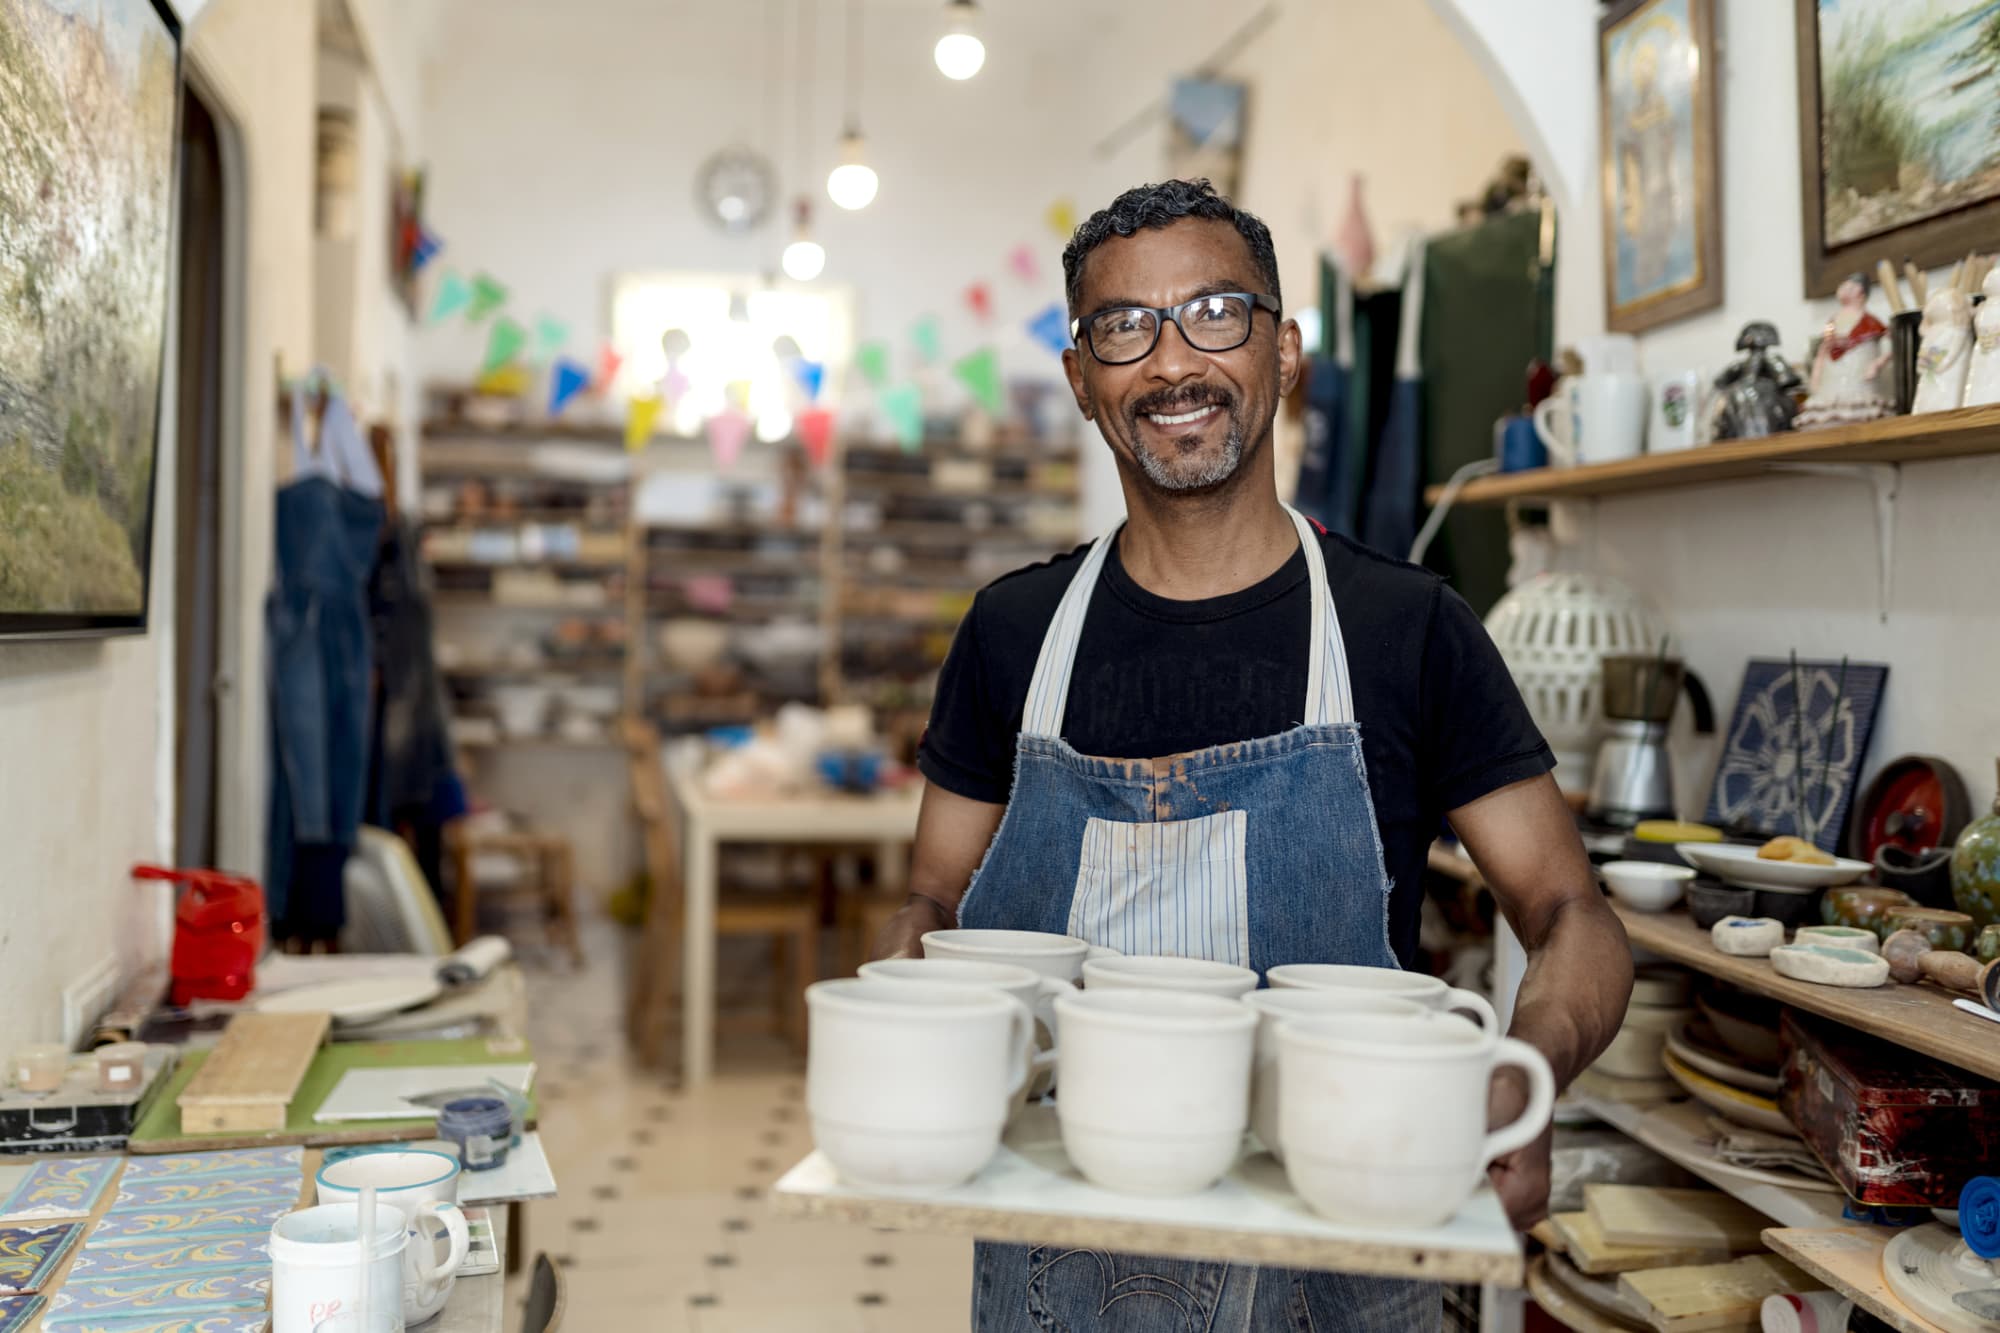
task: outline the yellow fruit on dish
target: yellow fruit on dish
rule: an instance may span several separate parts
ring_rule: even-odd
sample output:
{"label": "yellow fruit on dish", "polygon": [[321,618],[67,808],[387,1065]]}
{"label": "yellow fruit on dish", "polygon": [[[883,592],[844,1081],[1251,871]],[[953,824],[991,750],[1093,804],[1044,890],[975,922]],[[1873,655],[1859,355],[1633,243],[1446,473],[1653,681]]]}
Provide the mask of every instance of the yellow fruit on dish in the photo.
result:
{"label": "yellow fruit on dish", "polygon": [[1797,836],[1785,835],[1771,840],[1759,848],[1757,855],[1761,859],[1799,864],[1831,866],[1835,858]]}

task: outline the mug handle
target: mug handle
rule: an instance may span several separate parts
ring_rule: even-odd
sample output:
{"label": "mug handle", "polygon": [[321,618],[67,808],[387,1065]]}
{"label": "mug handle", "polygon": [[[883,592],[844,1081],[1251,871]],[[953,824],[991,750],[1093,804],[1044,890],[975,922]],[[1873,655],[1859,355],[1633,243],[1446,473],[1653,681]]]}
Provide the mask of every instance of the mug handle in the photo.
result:
{"label": "mug handle", "polygon": [[1552,1070],[1541,1052],[1528,1043],[1511,1037],[1499,1039],[1493,1066],[1494,1070],[1508,1066],[1520,1068],[1529,1078],[1529,1094],[1527,1106],[1513,1122],[1489,1133],[1482,1150],[1479,1169],[1481,1173],[1497,1158],[1526,1146],[1541,1134],[1552,1116],[1555,1091]]}
{"label": "mug handle", "polygon": [[1576,455],[1572,442],[1558,436],[1553,425],[1554,413],[1567,410],[1566,396],[1551,395],[1536,406],[1531,415],[1536,433],[1546,449],[1562,466],[1575,466]]}
{"label": "mug handle", "polygon": [[1497,1012],[1489,1001],[1479,993],[1460,988],[1447,988],[1442,1012],[1470,1011],[1484,1031],[1491,1033],[1499,1031]]}
{"label": "mug handle", "polygon": [[1036,1049],[1036,1034],[1034,1013],[1028,1006],[1008,996],[1013,1006],[1009,1046],[1010,1060],[1007,1084],[1009,1098],[1017,1096],[1036,1072],[1044,1066],[1038,1060]]}
{"label": "mug handle", "polygon": [[1034,1017],[1049,1029],[1052,1038],[1059,1036],[1054,1004],[1055,999],[1065,995],[1076,995],[1077,985],[1057,978],[1045,977],[1040,980],[1038,997],[1033,1009]]}
{"label": "mug handle", "polygon": [[[421,1243],[412,1247],[420,1280],[428,1285],[455,1276],[463,1265],[469,1253],[469,1231],[462,1209],[457,1205],[433,1200],[419,1206],[415,1211],[412,1227]],[[425,1217],[434,1217],[446,1227],[449,1243],[449,1255],[441,1264],[436,1258],[430,1230],[422,1221]]]}

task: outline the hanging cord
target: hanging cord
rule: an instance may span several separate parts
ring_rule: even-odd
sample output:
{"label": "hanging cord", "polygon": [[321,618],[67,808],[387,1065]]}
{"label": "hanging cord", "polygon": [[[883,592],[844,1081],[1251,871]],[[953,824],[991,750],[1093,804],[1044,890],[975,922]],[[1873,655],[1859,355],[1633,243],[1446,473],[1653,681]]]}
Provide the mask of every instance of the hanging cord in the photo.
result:
{"label": "hanging cord", "polygon": [[848,134],[854,134],[859,130],[858,112],[861,72],[861,18],[858,0],[849,0],[848,6],[846,123],[843,130]]}
{"label": "hanging cord", "polygon": [[1458,469],[1445,484],[1439,499],[1413,543],[1408,559],[1412,564],[1422,564],[1427,548],[1436,536],[1462,488],[1474,478],[1492,473],[1499,469],[1499,460],[1495,458],[1484,458],[1475,460]]}

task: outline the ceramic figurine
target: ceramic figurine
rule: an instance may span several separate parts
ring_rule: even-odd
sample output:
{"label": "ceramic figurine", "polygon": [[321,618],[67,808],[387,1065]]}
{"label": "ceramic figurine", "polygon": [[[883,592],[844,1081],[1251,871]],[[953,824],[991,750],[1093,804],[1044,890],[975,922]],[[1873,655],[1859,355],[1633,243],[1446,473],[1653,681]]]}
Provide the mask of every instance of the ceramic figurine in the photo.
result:
{"label": "ceramic figurine", "polygon": [[1872,930],[1881,938],[1889,932],[1883,927],[1883,919],[1889,911],[1917,905],[1908,895],[1898,890],[1865,887],[1830,889],[1824,895],[1820,906],[1823,923]]}
{"label": "ceramic figurine", "polygon": [[1880,377],[1891,356],[1892,347],[1887,328],[1865,309],[1870,282],[1865,274],[1856,272],[1843,279],[1837,291],[1838,309],[1826,325],[1811,372],[1811,393],[1795,420],[1798,430],[1855,423],[1891,415],[1892,407],[1880,391]]}
{"label": "ceramic figurine", "polygon": [[1920,332],[1920,349],[1918,355],[1918,383],[1911,410],[1912,414],[1955,409],[1964,401],[1973,341],[1970,306],[1963,292],[1947,285],[1931,293],[1926,302]]}
{"label": "ceramic figurine", "polygon": [[1778,946],[1771,951],[1770,957],[1774,970],[1780,974],[1798,980],[1839,987],[1870,988],[1882,985],[1889,979],[1890,965],[1882,956],[1859,950],[1819,944]]}
{"label": "ceramic figurine", "polygon": [[1961,833],[1953,850],[1951,872],[1953,897],[1958,909],[1970,915],[1980,926],[2000,924],[2000,797],[1996,797],[1994,811],[1971,823]]}
{"label": "ceramic figurine", "polygon": [[1979,406],[2000,403],[2000,267],[1987,274],[1982,285],[1985,299],[1973,314],[1974,341],[1963,406]]}
{"label": "ceramic figurine", "polygon": [[1924,936],[1935,950],[1964,953],[1969,947],[1975,928],[1972,917],[1964,913],[1916,907],[1891,909],[1884,917],[1883,925],[1886,932],[1913,931]]}
{"label": "ceramic figurine", "polygon": [[1736,345],[1740,355],[1715,378],[1715,392],[1709,411],[1709,439],[1718,440],[1761,438],[1791,429],[1796,409],[1792,393],[1801,386],[1801,378],[1776,348],[1780,338],[1773,324],[1756,320],[1743,328]]}

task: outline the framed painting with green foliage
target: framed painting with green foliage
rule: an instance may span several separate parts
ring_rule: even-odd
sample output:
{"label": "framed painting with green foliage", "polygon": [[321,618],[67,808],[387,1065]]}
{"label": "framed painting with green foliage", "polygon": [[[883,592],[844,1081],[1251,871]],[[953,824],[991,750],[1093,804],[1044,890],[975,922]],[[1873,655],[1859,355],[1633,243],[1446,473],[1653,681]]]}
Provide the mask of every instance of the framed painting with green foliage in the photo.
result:
{"label": "framed painting with green foliage", "polygon": [[174,214],[180,99],[180,26],[165,0],[0,0],[0,344],[0,634],[137,633],[145,628]]}
{"label": "framed painting with green foliage", "polygon": [[1796,0],[1805,287],[1810,296],[1833,294],[1843,276],[1884,257],[1934,268],[1991,247],[2000,233],[2000,0]]}
{"label": "framed painting with green foliage", "polygon": [[1614,331],[1639,332],[1721,304],[1723,298],[1717,160],[1717,105],[1713,49],[1713,0],[1622,0],[1610,6],[1599,22],[1600,152],[1603,183],[1607,324]]}

